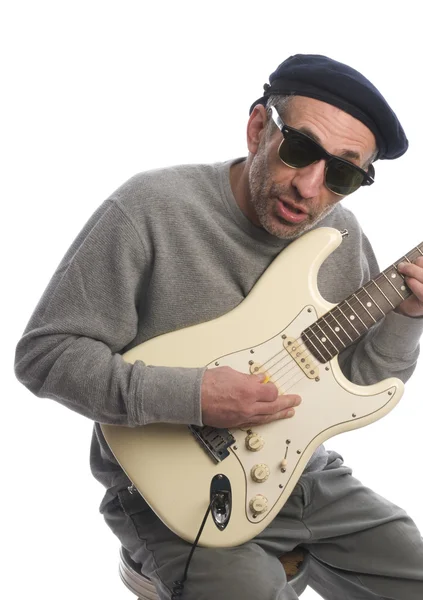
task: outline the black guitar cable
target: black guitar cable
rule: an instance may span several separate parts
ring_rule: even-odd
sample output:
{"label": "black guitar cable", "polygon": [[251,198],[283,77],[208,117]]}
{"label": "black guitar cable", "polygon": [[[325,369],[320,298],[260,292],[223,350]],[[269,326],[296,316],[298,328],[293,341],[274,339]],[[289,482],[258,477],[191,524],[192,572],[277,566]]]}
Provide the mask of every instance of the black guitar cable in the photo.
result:
{"label": "black guitar cable", "polygon": [[185,583],[187,579],[187,575],[191,560],[194,552],[196,548],[200,537],[205,525],[207,519],[214,504],[224,500],[224,495],[217,493],[213,495],[206,512],[199,530],[190,551],[186,564],[182,579],[180,580],[176,580],[172,583],[174,584],[172,591],[171,600],[179,600],[182,596]]}

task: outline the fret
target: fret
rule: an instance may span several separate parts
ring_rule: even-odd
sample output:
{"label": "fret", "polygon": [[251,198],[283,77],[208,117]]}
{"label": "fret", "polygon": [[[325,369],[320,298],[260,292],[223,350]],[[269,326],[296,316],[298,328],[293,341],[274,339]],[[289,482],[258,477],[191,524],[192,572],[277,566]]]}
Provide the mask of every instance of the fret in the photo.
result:
{"label": "fret", "polygon": [[[309,350],[318,361],[324,363],[336,356],[339,352],[345,348],[360,335],[356,329],[352,338],[339,321],[340,315],[337,319],[333,314],[335,310],[339,311],[339,307],[335,307],[333,310],[326,314],[326,318],[324,317],[320,318],[302,333],[303,340]],[[337,325],[334,327],[328,322],[328,317],[332,317]],[[349,338],[344,342],[341,338],[342,332]],[[334,335],[338,338],[341,344],[336,345]],[[348,323],[348,318],[340,313],[345,322]]]}
{"label": "fret", "polygon": [[382,273],[389,281],[391,285],[395,288],[397,292],[400,296],[402,300],[406,298],[410,293],[406,284],[403,276],[398,270],[396,264],[393,265]]}
{"label": "fret", "polygon": [[328,348],[327,345],[328,340],[323,331],[323,336],[316,331],[316,327],[322,331],[319,325],[319,320],[311,326],[311,328],[315,337],[315,341],[318,343],[320,348],[331,358],[339,351],[334,346],[330,341],[332,348],[335,348],[335,354],[332,349]]}
{"label": "fret", "polygon": [[349,319],[344,312],[341,307],[342,302],[341,304],[338,305],[338,306],[339,311],[341,312],[346,321],[352,328],[356,333],[358,336],[359,334],[359,330],[355,327],[353,322],[352,322],[355,318],[355,316],[353,315],[349,316],[352,318]]}
{"label": "fret", "polygon": [[[339,308],[339,305],[333,309],[329,314],[331,315],[338,325],[343,332],[344,332],[351,342],[355,340],[354,332],[352,332],[353,337],[351,337],[350,332],[349,334],[348,329],[346,329],[342,323],[342,321],[344,321],[350,326],[348,320]],[[340,314],[337,315],[336,312],[337,310]],[[336,332],[336,328],[335,326],[335,330]]]}
{"label": "fret", "polygon": [[[402,258],[404,259],[408,262],[413,262],[417,259],[416,258],[422,255],[423,255],[423,244],[419,244],[421,245],[416,246],[413,250],[408,253]],[[397,264],[402,261],[402,259],[398,261],[397,260]]]}
{"label": "fret", "polygon": [[353,294],[353,296],[360,304],[364,310],[370,317],[372,319],[373,323],[376,323],[377,321],[373,316],[366,306],[363,304],[358,296],[358,292],[357,294]]}
{"label": "fret", "polygon": [[382,274],[396,293],[400,296],[401,300],[405,299],[404,298],[400,292],[399,292],[395,286],[387,276],[384,272]]}
{"label": "fret", "polygon": [[381,288],[376,282],[377,281],[373,280],[374,285],[375,285],[387,301],[391,306],[393,308],[395,308],[395,304],[393,304],[386,294],[385,294]]}
{"label": "fret", "polygon": [[339,305],[340,310],[341,310],[356,333],[354,337],[356,339],[362,335],[368,328],[360,317],[348,301],[347,299]]}
{"label": "fret", "polygon": [[[376,306],[379,312],[383,315],[385,315],[385,313],[380,307],[374,299],[370,294],[367,289],[365,285],[362,289],[370,299],[371,302],[369,302],[366,304],[368,308],[373,307],[371,306]],[[380,314],[379,317],[377,318],[380,318]]]}
{"label": "fret", "polygon": [[[332,340],[330,335],[329,332],[333,333],[332,332],[331,328],[326,323],[326,327],[325,328],[325,324],[320,318],[314,325],[319,328],[323,335],[320,339],[320,340],[325,346],[326,348],[326,342],[328,341],[335,350],[337,355],[337,353],[342,349],[336,346]],[[329,348],[328,350],[332,355],[332,352]]]}
{"label": "fret", "polygon": [[353,340],[346,330],[343,328],[341,324],[337,319],[334,313],[334,309],[328,313],[328,317],[332,317],[332,318],[336,324],[333,328],[336,334],[340,333],[340,334],[344,333],[347,338],[346,341],[345,348],[348,344],[349,346],[348,339],[352,342]]}
{"label": "fret", "polygon": [[405,279],[398,270],[398,263],[405,261],[412,264],[419,256],[423,256],[423,244],[421,244],[362,287],[307,328],[301,335],[305,348],[320,362],[325,363],[360,337],[384,316],[398,305],[412,293],[406,284]]}
{"label": "fret", "polygon": [[376,280],[371,280],[366,287],[370,294],[369,288],[373,285],[372,291],[373,299],[377,298],[377,305],[383,315],[386,315],[394,306],[389,300],[375,281]]}
{"label": "fret", "polygon": [[341,338],[338,334],[337,331],[339,331],[339,327],[337,327],[333,328],[326,320],[324,314],[321,318],[325,323],[331,330],[336,336],[339,340],[344,348],[346,348],[347,347],[345,343],[343,342]]}
{"label": "fret", "polygon": [[314,348],[319,356],[320,357],[317,357],[311,350],[309,346],[308,349],[312,352],[313,356],[323,363],[327,362],[327,359],[324,357],[316,346],[311,338],[306,332],[309,331],[315,339],[317,339],[314,333],[308,328],[307,330],[303,331],[301,335],[305,337],[306,339],[303,338],[304,343],[305,343],[309,342]]}
{"label": "fret", "polygon": [[345,302],[351,310],[357,317],[365,328],[367,330],[368,328],[358,313],[358,311],[353,309],[351,305],[348,301],[348,298]]}

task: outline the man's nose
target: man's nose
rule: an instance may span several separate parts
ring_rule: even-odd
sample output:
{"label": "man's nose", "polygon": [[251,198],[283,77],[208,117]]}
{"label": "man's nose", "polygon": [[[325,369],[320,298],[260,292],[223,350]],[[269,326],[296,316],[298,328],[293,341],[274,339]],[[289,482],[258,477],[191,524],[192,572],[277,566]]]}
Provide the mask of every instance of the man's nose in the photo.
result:
{"label": "man's nose", "polygon": [[299,168],[296,171],[291,183],[297,190],[301,197],[305,199],[315,197],[320,193],[321,189],[324,184],[326,163],[323,159],[305,167]]}

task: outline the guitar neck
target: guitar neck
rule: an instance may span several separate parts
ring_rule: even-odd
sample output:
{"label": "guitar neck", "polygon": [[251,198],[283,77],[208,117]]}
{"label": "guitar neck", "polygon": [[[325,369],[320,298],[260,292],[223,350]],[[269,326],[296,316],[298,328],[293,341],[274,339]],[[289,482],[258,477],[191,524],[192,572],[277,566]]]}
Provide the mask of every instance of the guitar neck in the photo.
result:
{"label": "guitar neck", "polygon": [[302,332],[301,337],[307,348],[319,362],[325,363],[331,359],[358,339],[387,314],[394,309],[404,300],[412,294],[403,277],[398,271],[397,267],[400,262],[412,262],[419,256],[423,256],[423,242],[385,270],[331,310]]}

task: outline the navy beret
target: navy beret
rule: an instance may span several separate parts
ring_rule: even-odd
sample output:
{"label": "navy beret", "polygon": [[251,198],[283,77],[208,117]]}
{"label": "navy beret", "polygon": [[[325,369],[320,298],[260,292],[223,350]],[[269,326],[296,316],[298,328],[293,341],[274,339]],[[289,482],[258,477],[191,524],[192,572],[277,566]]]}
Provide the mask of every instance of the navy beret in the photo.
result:
{"label": "navy beret", "polygon": [[372,83],[356,70],[344,64],[322,55],[306,55],[298,54],[288,58],[270,75],[269,84],[264,84],[264,95],[251,106],[250,113],[257,104],[265,105],[269,96],[274,94],[299,95],[314,98],[333,105],[352,115],[363,123],[371,130],[375,137],[379,151],[377,159],[394,159],[404,154],[408,147],[408,141],[404,131],[396,115],[382,95]]}

